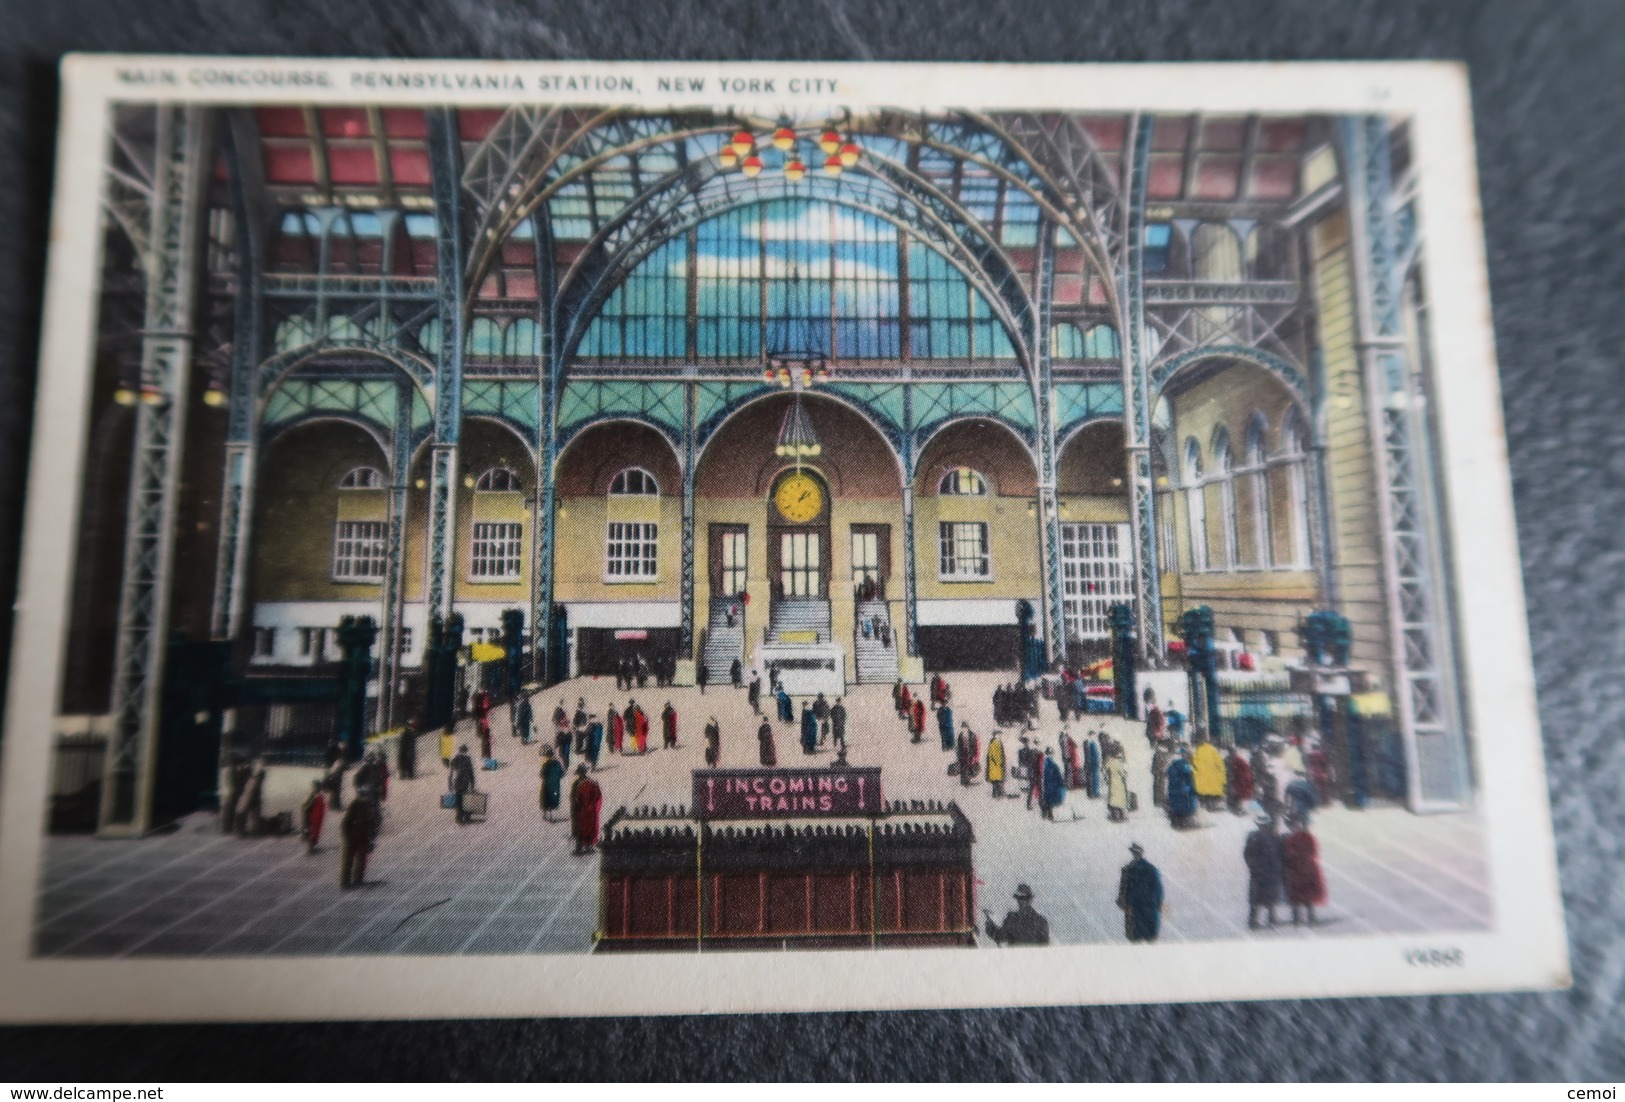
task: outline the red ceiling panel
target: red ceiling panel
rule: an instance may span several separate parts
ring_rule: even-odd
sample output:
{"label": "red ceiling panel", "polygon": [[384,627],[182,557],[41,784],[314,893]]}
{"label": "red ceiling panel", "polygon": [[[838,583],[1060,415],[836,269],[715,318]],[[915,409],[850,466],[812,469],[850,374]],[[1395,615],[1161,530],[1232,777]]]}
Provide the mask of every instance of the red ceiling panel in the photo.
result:
{"label": "red ceiling panel", "polygon": [[467,141],[479,141],[487,135],[503,113],[500,109],[460,109],[458,115],[460,136]]}
{"label": "red ceiling panel", "polygon": [[1178,116],[1162,116],[1157,118],[1153,129],[1152,148],[1157,151],[1180,151],[1184,149],[1189,136],[1190,123],[1188,117]]}
{"label": "red ceiling panel", "polygon": [[283,142],[275,144],[267,143],[264,151],[266,176],[269,183],[309,185],[315,180],[311,151],[308,144]]}
{"label": "red ceiling panel", "polygon": [[308,135],[302,112],[296,107],[265,107],[258,109],[256,113],[262,135],[269,137],[302,137]]}
{"label": "red ceiling panel", "polygon": [[384,130],[388,137],[397,138],[423,139],[428,135],[425,115],[421,110],[394,108],[386,108],[381,111]]}
{"label": "red ceiling panel", "polygon": [[1213,200],[1233,200],[1238,193],[1240,158],[1227,156],[1203,156],[1198,158],[1194,198]]}
{"label": "red ceiling panel", "polygon": [[390,160],[394,181],[398,187],[428,187],[431,182],[429,161],[426,149],[419,147],[392,145],[390,151]]}
{"label": "red ceiling panel", "polygon": [[322,131],[326,136],[334,138],[359,138],[369,136],[371,131],[365,110],[357,108],[324,108],[319,111]]}
{"label": "red ceiling panel", "polygon": [[1082,276],[1073,274],[1056,274],[1053,293],[1055,302],[1062,304],[1076,305],[1082,302],[1084,290],[1084,280]]}
{"label": "red ceiling panel", "polygon": [[1202,148],[1209,151],[1236,152],[1242,149],[1245,138],[1245,122],[1241,119],[1209,119],[1204,122],[1201,143]]}
{"label": "red ceiling panel", "polygon": [[1163,155],[1152,155],[1147,183],[1148,196],[1154,199],[1171,199],[1180,197],[1183,190],[1183,170],[1184,158],[1179,155]]}
{"label": "red ceiling panel", "polygon": [[509,269],[504,274],[504,280],[508,296],[513,298],[532,299],[537,298],[537,286],[534,271],[521,269],[517,270]]}
{"label": "red ceiling panel", "polygon": [[1261,157],[1254,164],[1250,186],[1251,195],[1261,199],[1290,199],[1297,193],[1299,168],[1297,157]]}
{"label": "red ceiling panel", "polygon": [[1100,150],[1116,152],[1123,149],[1126,135],[1126,120],[1119,116],[1089,116],[1082,120],[1084,127]]}
{"label": "red ceiling panel", "polygon": [[341,142],[330,142],[328,146],[328,160],[331,179],[335,185],[376,185],[379,181],[375,153],[370,143]]}
{"label": "red ceiling panel", "polygon": [[1306,126],[1304,120],[1298,119],[1263,120],[1260,127],[1259,148],[1265,152],[1291,152],[1301,149],[1305,136]]}

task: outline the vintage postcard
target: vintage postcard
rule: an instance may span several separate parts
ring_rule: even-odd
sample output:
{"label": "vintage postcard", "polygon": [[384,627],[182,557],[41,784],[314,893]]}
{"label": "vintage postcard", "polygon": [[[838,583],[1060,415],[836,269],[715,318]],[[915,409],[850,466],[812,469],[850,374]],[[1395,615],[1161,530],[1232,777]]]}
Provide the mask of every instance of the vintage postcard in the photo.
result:
{"label": "vintage postcard", "polygon": [[1101,66],[513,63],[80,56],[66,60],[39,397],[5,734],[0,911],[0,1017],[90,1020],[605,1014],[1201,1000],[1555,987],[1568,982],[1490,326],[1465,71],[1440,64]]}

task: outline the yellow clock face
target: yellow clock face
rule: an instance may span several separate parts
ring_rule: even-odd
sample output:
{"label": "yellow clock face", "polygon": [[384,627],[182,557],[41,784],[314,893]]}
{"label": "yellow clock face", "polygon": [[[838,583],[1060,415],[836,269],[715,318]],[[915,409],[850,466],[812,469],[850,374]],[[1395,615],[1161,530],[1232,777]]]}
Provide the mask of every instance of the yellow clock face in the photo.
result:
{"label": "yellow clock face", "polygon": [[813,477],[799,473],[792,473],[779,483],[774,495],[774,502],[783,517],[793,523],[804,523],[818,517],[824,509],[824,499],[822,487]]}

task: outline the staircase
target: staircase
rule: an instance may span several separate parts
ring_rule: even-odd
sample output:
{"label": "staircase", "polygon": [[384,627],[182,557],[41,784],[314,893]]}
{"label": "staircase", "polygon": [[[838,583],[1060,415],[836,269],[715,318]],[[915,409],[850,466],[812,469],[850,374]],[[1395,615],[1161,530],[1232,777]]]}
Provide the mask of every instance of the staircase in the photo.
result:
{"label": "staircase", "polygon": [[[708,670],[709,680],[713,683],[726,682],[729,678],[732,664],[736,659],[743,660],[743,603],[737,598],[712,598],[702,659]],[[731,628],[727,623],[727,614],[730,606],[740,605],[740,614]]]}
{"label": "staircase", "polygon": [[[780,599],[772,603],[770,614],[769,642],[809,642],[829,643],[831,639],[831,615],[828,601]],[[784,639],[787,633],[792,637],[788,640]]]}
{"label": "staircase", "polygon": [[878,633],[872,631],[866,638],[863,629],[865,622],[890,625],[888,605],[882,600],[858,602],[856,609],[856,622],[854,635],[855,679],[858,683],[893,683],[898,677],[898,641],[895,633],[890,633],[890,645],[883,645]]}

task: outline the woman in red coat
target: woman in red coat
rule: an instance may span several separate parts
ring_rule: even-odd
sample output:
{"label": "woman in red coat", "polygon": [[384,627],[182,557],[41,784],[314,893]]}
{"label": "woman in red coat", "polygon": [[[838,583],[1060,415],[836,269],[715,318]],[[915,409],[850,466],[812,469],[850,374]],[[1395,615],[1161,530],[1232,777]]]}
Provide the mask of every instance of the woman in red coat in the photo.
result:
{"label": "woman in red coat", "polygon": [[577,767],[577,776],[570,793],[572,834],[576,842],[575,853],[579,855],[591,852],[599,841],[600,817],[603,796],[601,788],[588,775],[587,767],[583,764]]}
{"label": "woman in red coat", "polygon": [[1287,900],[1291,906],[1293,925],[1300,923],[1300,908],[1307,912],[1307,923],[1312,926],[1316,922],[1315,907],[1324,903],[1327,895],[1325,883],[1318,857],[1318,843],[1299,819],[1288,818],[1289,833],[1282,842],[1282,861]]}
{"label": "woman in red coat", "polygon": [[618,755],[623,753],[625,733],[625,724],[621,713],[611,705],[608,712],[610,725],[609,738],[611,751]]}
{"label": "woman in red coat", "polygon": [[914,698],[911,705],[912,711],[911,730],[913,734],[913,742],[921,741],[925,727],[925,716],[926,710],[924,700],[919,698]]}
{"label": "woman in red coat", "polygon": [[1226,760],[1227,805],[1232,813],[1241,814],[1244,805],[1254,797],[1254,787],[1251,765],[1246,757],[1242,755],[1236,747],[1232,745]]}

